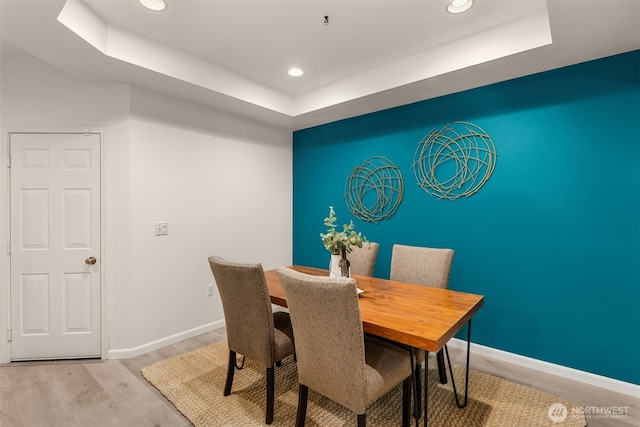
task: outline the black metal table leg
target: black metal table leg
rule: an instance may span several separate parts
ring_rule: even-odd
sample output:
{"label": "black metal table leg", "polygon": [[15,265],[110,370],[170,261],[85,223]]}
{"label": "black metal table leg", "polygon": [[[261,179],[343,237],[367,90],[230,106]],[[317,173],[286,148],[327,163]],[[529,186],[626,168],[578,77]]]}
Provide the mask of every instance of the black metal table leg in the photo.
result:
{"label": "black metal table leg", "polygon": [[424,427],[428,427],[428,362],[429,352],[425,350],[425,354],[424,385]]}
{"label": "black metal table leg", "polygon": [[[455,380],[453,376],[452,367],[449,355],[447,346],[445,344],[445,350],[447,358],[454,394],[456,401],[456,405],[460,408],[465,408],[467,404],[468,400],[468,392],[469,372],[470,350],[471,323],[471,318],[468,323],[466,365],[465,384],[464,399],[462,403],[460,403],[459,398],[456,387]],[[426,406],[426,399],[425,404]]]}
{"label": "black metal table leg", "polygon": [[411,372],[413,389],[414,401],[414,415],[416,426],[417,427],[419,422],[420,414],[419,402],[418,383],[416,379],[416,369],[417,369],[415,361],[415,352],[413,347],[409,347],[410,358],[411,364]]}

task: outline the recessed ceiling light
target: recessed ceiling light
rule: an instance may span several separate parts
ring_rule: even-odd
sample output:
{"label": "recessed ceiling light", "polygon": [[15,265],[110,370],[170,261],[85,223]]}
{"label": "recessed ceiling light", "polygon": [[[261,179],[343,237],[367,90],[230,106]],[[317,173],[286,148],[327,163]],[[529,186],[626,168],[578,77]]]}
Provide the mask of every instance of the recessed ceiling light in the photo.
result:
{"label": "recessed ceiling light", "polygon": [[162,11],[166,8],[166,4],[164,0],[139,0],[139,3],[145,7],[151,10],[156,11]]}
{"label": "recessed ceiling light", "polygon": [[292,68],[288,70],[288,74],[291,76],[296,77],[302,76],[304,73],[301,69],[297,68]]}
{"label": "recessed ceiling light", "polygon": [[447,10],[449,13],[456,14],[462,13],[467,11],[474,5],[474,0],[453,0],[447,5]]}

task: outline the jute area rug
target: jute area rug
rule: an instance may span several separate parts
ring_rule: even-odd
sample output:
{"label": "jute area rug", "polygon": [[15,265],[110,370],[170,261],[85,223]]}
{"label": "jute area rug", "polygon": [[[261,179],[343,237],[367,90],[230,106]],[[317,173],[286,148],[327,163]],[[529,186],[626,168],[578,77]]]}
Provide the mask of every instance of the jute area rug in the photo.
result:
{"label": "jute area rug", "polygon": [[[264,425],[265,409],[265,368],[247,358],[243,371],[236,371],[231,396],[223,396],[228,354],[227,343],[222,341],[188,353],[161,361],[142,369],[142,375],[175,405],[177,409],[197,427],[258,426]],[[455,404],[451,381],[446,385],[440,385],[434,357],[429,360],[428,424],[433,427],[526,426],[586,426],[584,416],[573,415],[571,408],[580,408],[576,403],[489,375],[471,370],[469,400],[466,408],[460,410]],[[276,369],[274,421],[272,427],[294,426],[297,408],[298,386],[295,361],[290,356]],[[307,427],[355,426],[356,415],[311,390],[310,390],[306,422]],[[367,425],[371,427],[401,426],[401,384],[367,409]],[[550,416],[550,406],[560,403],[568,410],[564,422],[554,422]],[[464,385],[464,367],[453,366],[459,393]]]}

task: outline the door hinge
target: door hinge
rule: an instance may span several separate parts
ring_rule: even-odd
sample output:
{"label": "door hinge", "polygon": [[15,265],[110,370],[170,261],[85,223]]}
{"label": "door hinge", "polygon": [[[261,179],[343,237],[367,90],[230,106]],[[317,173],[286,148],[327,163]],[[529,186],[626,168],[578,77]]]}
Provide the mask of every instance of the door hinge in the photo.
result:
{"label": "door hinge", "polygon": [[7,242],[7,254],[11,254],[11,242]]}
{"label": "door hinge", "polygon": [[12,331],[13,330],[9,329],[7,331],[7,341],[11,342],[12,340]]}
{"label": "door hinge", "polygon": [[11,156],[8,156],[8,163],[7,167],[10,168],[11,168]]}

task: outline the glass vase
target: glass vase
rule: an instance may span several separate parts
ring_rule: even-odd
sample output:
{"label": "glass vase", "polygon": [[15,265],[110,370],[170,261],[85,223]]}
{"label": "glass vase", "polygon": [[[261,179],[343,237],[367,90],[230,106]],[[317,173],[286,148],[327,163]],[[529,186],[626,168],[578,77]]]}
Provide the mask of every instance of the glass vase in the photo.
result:
{"label": "glass vase", "polygon": [[339,262],[340,272],[340,277],[350,277],[350,263],[346,255],[347,252],[345,247],[342,248],[341,258]]}

